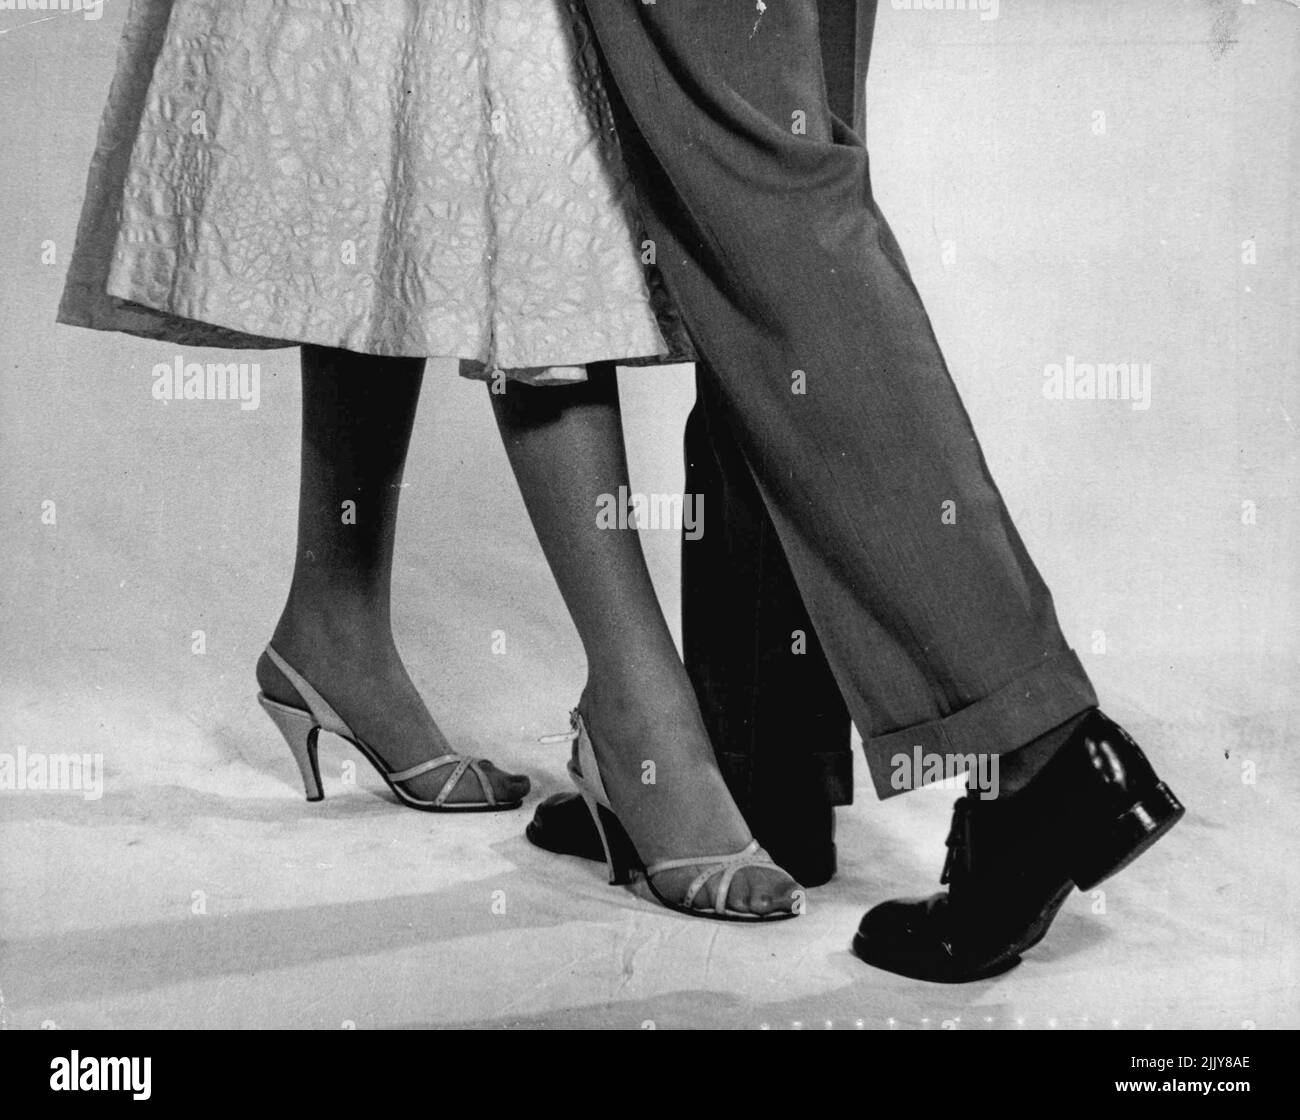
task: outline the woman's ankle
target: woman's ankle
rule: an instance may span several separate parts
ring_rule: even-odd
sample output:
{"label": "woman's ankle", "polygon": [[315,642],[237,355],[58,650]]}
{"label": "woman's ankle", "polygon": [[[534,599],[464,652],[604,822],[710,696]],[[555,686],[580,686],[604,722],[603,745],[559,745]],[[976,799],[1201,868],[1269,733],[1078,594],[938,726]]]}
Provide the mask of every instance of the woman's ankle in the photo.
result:
{"label": "woman's ankle", "polygon": [[306,656],[320,647],[343,647],[371,657],[397,656],[388,608],[367,597],[319,594],[308,597],[291,593],[274,630],[271,644],[291,662],[290,648]]}
{"label": "woman's ankle", "polygon": [[[345,602],[307,606],[291,599],[282,612],[269,643],[279,656],[311,682],[327,688],[340,670],[354,671],[363,666],[369,675],[384,674],[386,669],[399,670],[403,664],[386,617],[376,617],[375,611]],[[260,687],[269,698],[295,704],[296,690],[264,650],[257,663],[255,674]]]}
{"label": "woman's ankle", "polygon": [[589,676],[578,702],[578,708],[589,724],[594,722],[608,733],[618,730],[625,734],[637,735],[683,727],[704,734],[695,694],[683,669],[681,673],[650,674],[644,673],[616,676],[605,673]]}

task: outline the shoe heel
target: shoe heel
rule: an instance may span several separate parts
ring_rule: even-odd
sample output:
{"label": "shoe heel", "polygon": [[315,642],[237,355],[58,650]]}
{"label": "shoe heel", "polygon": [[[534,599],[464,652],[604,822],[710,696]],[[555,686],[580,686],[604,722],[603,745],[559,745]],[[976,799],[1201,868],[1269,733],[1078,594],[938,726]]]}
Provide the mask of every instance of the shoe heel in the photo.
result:
{"label": "shoe heel", "polygon": [[623,885],[632,881],[633,859],[629,859],[630,842],[626,837],[621,826],[612,813],[599,803],[585,787],[580,785],[579,791],[591,815],[602,843],[611,885]]}
{"label": "shoe heel", "polygon": [[300,772],[308,801],[315,802],[323,799],[323,789],[320,779],[317,749],[320,726],[309,712],[281,704],[259,694],[258,701],[279,730],[289,747]]}
{"label": "shoe heel", "polygon": [[1170,830],[1185,813],[1184,807],[1166,785],[1161,782],[1116,819],[1100,838],[1092,837],[1072,859],[1071,877],[1078,888],[1086,891],[1118,872],[1147,850]]}

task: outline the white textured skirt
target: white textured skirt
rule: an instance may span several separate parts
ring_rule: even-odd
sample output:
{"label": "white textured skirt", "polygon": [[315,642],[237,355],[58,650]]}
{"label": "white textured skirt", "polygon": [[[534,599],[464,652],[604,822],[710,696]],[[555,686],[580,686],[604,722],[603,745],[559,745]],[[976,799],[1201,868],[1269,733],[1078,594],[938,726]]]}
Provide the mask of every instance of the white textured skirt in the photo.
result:
{"label": "white textured skirt", "polygon": [[690,343],[651,263],[584,18],[575,0],[132,0],[88,180],[85,200],[58,321],[199,346],[270,348],[310,343],[377,355],[457,358],[467,376],[506,375],[538,383],[581,379],[583,365],[600,360],[630,364],[691,359]]}

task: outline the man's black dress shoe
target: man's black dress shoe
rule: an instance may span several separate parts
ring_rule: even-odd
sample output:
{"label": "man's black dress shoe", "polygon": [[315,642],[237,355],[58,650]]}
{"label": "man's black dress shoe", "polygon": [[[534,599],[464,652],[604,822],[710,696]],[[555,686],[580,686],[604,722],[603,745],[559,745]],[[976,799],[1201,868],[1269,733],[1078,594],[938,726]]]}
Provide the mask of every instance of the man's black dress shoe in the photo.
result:
{"label": "man's black dress shoe", "polygon": [[1022,953],[1040,941],[1074,886],[1089,890],[1139,857],[1180,819],[1185,809],[1156,774],[1140,749],[1122,728],[1095,708],[1028,786],[1012,797],[983,801],[965,797],[957,801],[941,880],[949,889],[924,899],[886,901],[865,914],[853,944],[854,952],[868,964],[912,978],[951,983],[971,981],[996,975],[1016,966]]}
{"label": "man's black dress shoe", "polygon": [[[534,845],[555,853],[604,862],[605,857],[597,831],[586,806],[576,793],[553,794],[540,803],[525,831],[526,836]],[[821,809],[828,819],[822,827],[807,830],[811,840],[778,835],[774,844],[770,828],[761,833],[756,830],[757,838],[776,862],[805,887],[821,886],[832,878],[836,870],[836,846],[827,839],[833,809],[822,805]],[[606,820],[607,835],[612,845],[626,845],[628,850],[635,851],[622,828],[612,817]]]}
{"label": "man's black dress shoe", "polygon": [[557,854],[574,856],[595,861],[603,861],[605,857],[598,833],[587,808],[577,793],[557,793],[546,798],[540,803],[525,830],[526,838],[536,846]]}

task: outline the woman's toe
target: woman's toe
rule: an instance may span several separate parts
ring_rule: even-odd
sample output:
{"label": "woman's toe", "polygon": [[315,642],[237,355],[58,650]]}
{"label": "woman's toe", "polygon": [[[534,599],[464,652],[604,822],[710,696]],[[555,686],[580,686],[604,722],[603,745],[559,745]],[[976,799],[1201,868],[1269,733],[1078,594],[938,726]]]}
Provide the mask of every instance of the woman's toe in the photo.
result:
{"label": "woman's toe", "polygon": [[735,907],[750,913],[764,916],[775,913],[795,911],[799,887],[789,876],[772,872],[765,869],[754,869],[744,874],[744,883],[741,905]]}
{"label": "woman's toe", "polygon": [[[479,805],[487,802],[488,788],[497,804],[511,804],[522,800],[530,792],[531,784],[527,776],[514,774],[501,770],[488,760],[479,759],[477,764],[482,773],[481,779],[468,769],[446,799],[448,804],[459,805]],[[437,786],[427,796],[436,796]],[[482,786],[484,780],[489,788]]]}
{"label": "woman's toe", "polygon": [[508,802],[521,800],[530,792],[531,782],[527,776],[503,771],[487,760],[482,760],[480,764],[488,778],[494,795],[498,801]]}

